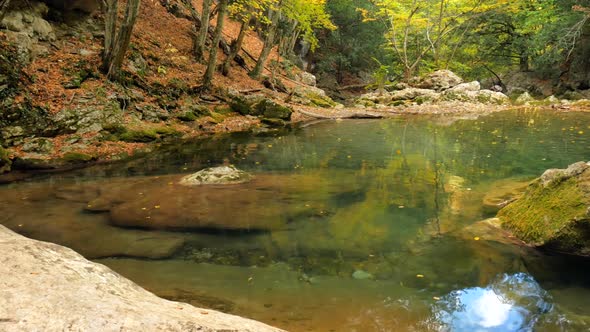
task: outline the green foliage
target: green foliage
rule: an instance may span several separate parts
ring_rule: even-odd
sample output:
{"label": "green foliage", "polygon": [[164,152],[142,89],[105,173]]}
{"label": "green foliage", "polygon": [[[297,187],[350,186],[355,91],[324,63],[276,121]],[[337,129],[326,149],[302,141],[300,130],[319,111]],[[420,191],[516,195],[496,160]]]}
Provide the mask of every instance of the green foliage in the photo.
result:
{"label": "green foliage", "polygon": [[370,0],[328,0],[327,5],[327,10],[337,28],[322,35],[320,42],[321,47],[316,52],[315,58],[319,59],[316,66],[318,72],[334,75],[339,83],[344,80],[346,73],[357,74],[364,71],[372,71],[376,65],[372,58],[376,59],[381,63],[392,63],[389,53],[382,47],[385,43],[384,34],[387,26],[381,21],[363,22],[363,17],[359,9],[367,11],[374,11],[375,7]]}
{"label": "green foliage", "polygon": [[[329,0],[328,10],[339,29],[323,37],[321,42],[325,49],[318,52],[322,55],[317,67],[319,71],[335,73],[338,81],[342,81],[343,72],[354,73],[363,70],[373,70],[377,79],[383,75],[382,64],[390,68],[391,74],[409,78],[414,75],[438,69],[450,69],[467,78],[479,79],[490,75],[491,71],[501,73],[516,70],[534,70],[554,77],[564,70],[563,65],[569,66],[573,52],[585,46],[590,18],[589,0],[502,0],[498,1],[484,0],[379,0],[371,1]],[[378,59],[378,66],[366,60],[372,58]],[[582,57],[589,54],[590,50],[582,51]]]}

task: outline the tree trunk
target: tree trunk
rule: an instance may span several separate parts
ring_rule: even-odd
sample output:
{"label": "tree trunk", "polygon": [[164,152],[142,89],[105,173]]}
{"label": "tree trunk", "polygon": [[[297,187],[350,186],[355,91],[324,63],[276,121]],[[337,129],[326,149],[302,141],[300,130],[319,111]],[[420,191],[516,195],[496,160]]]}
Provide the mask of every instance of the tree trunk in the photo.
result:
{"label": "tree trunk", "polygon": [[207,70],[203,79],[203,89],[208,91],[211,87],[213,77],[215,72],[217,61],[218,46],[220,41],[223,30],[224,22],[227,10],[228,0],[220,0],[218,8],[219,8],[217,16],[217,22],[213,38],[212,46],[209,55]]}
{"label": "tree trunk", "polygon": [[105,28],[104,47],[102,60],[105,71],[109,71],[108,70],[107,64],[111,56],[113,49],[113,45],[115,41],[116,37],[116,31],[118,8],[118,0],[105,0],[103,3],[106,11],[105,18]]}
{"label": "tree trunk", "polygon": [[[203,0],[202,12],[201,15],[200,26],[198,30],[197,35],[194,46],[194,53],[196,61],[201,62],[204,60],[205,46],[207,38],[209,27],[210,14],[210,10],[212,0]],[[216,47],[211,48],[217,48]]]}
{"label": "tree trunk", "polygon": [[[124,19],[119,31],[115,33],[116,29],[116,24],[117,10],[116,0],[108,0],[107,7],[107,17],[105,23],[105,47],[103,61],[103,70],[107,72],[107,77],[112,80],[116,80],[120,79],[121,69],[123,61],[131,39],[133,29],[139,10],[140,0],[128,0],[126,7],[126,11]],[[116,34],[116,38],[113,36]]]}
{"label": "tree trunk", "polygon": [[520,71],[524,72],[528,72],[529,70],[529,59],[528,55],[524,54],[522,54],[519,59],[519,65]]}
{"label": "tree trunk", "polygon": [[241,23],[240,31],[238,37],[232,42],[230,52],[225,61],[222,68],[222,73],[225,77],[228,75],[231,67],[231,62],[235,59],[242,47],[243,42],[245,38],[249,25],[249,18]]}
{"label": "tree trunk", "polygon": [[271,11],[272,19],[270,27],[269,25],[269,30],[265,38],[263,48],[254,69],[250,72],[250,76],[257,79],[261,76],[263,70],[267,59],[274,45],[275,37],[278,28],[278,24],[280,16],[280,11]]}

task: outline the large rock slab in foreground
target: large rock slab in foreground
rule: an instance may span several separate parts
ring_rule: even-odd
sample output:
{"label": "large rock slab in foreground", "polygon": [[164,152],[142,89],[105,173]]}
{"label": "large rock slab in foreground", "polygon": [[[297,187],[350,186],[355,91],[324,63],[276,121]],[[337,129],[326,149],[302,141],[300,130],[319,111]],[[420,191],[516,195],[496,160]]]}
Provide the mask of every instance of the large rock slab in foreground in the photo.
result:
{"label": "large rock slab in foreground", "polygon": [[531,245],[569,254],[583,256],[590,256],[590,163],[580,162],[569,166],[567,169],[554,169],[548,170],[528,187],[524,195],[501,210],[498,215],[503,222],[503,226],[514,233],[517,237]]}
{"label": "large rock slab in foreground", "polygon": [[13,331],[200,331],[282,331],[258,322],[210,310],[197,308],[190,305],[161,299],[102,265],[90,262],[70,249],[53,244],[32,240],[16,234],[0,225],[0,330],[8,332]]}

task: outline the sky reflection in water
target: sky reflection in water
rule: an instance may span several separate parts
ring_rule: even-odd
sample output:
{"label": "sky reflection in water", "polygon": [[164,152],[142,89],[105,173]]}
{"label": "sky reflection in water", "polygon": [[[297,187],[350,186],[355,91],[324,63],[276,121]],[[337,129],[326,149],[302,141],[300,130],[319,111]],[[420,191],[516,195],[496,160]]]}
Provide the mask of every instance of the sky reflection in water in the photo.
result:
{"label": "sky reflection in water", "polygon": [[503,275],[485,288],[477,287],[453,291],[436,303],[433,309],[434,320],[440,325],[440,330],[445,331],[532,331],[535,323],[539,318],[541,314],[546,313],[552,310],[552,305],[548,302],[548,295],[530,275],[523,273],[508,275]]}

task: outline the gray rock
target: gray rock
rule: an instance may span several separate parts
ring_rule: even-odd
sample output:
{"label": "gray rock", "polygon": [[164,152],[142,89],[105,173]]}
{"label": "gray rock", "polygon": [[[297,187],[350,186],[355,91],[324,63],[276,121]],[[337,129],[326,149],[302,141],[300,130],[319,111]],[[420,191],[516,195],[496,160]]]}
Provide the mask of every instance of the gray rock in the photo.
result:
{"label": "gray rock", "polygon": [[5,16],[0,23],[0,27],[1,26],[9,30],[16,32],[21,32],[25,30],[26,28],[25,22],[23,22],[23,14],[20,12],[16,11],[13,11],[6,13]]}
{"label": "gray rock", "polygon": [[412,100],[418,98],[418,97],[427,98],[431,100],[438,100],[440,96],[437,92],[430,89],[409,88],[407,89],[401,90],[391,93],[391,101],[408,100]]}
{"label": "gray rock", "polygon": [[0,225],[0,317],[3,331],[185,331],[280,331],[280,330],[258,322],[210,310],[197,308],[187,304],[164,300],[145,290],[104,266],[87,260],[70,249],[53,244],[31,240],[16,234]]}
{"label": "gray rock", "polygon": [[432,73],[421,79],[419,83],[414,85],[419,88],[430,89],[434,90],[441,91],[454,87],[462,83],[464,81],[457,75],[449,70],[439,70]]}
{"label": "gray rock", "polygon": [[23,128],[19,126],[8,126],[3,128],[2,127],[2,132],[1,132],[3,140],[8,142],[14,140],[15,138],[19,138],[23,136],[25,132]]}
{"label": "gray rock", "polygon": [[44,154],[50,153],[54,150],[54,145],[51,139],[45,138],[31,138],[29,139],[25,139],[25,143],[23,144],[22,149],[25,152],[39,153]]}
{"label": "gray rock", "polygon": [[39,17],[35,17],[32,23],[31,22],[31,27],[34,33],[35,33],[39,40],[44,41],[53,41],[56,39],[53,28],[50,23],[43,19]]}
{"label": "gray rock", "polygon": [[195,173],[182,178],[179,183],[186,186],[204,185],[215,184],[236,184],[248,182],[252,179],[251,175],[238,169],[234,166],[221,166],[219,167],[207,168]]}
{"label": "gray rock", "polygon": [[97,53],[96,52],[86,49],[80,49],[79,52],[80,55],[84,57],[88,57],[93,55]]}
{"label": "gray rock", "polygon": [[556,97],[553,95],[552,95],[548,97],[543,101],[546,103],[550,105],[556,105],[560,104],[560,100]]}
{"label": "gray rock", "polygon": [[481,88],[480,82],[476,81],[471,81],[473,82],[466,83],[462,83],[449,89],[450,91],[459,92],[475,91],[479,91]]}
{"label": "gray rock", "polygon": [[517,105],[527,105],[531,102],[535,101],[535,100],[528,92],[524,92],[516,99],[514,103]]}
{"label": "gray rock", "polygon": [[484,89],[476,92],[475,101],[482,103],[491,104],[498,104],[498,105],[507,103],[509,101],[509,97],[506,95],[500,92],[489,90]]}
{"label": "gray rock", "polygon": [[297,75],[297,80],[302,83],[310,86],[314,86],[315,87],[317,83],[316,77],[312,74],[307,72],[302,72],[298,74]]}

